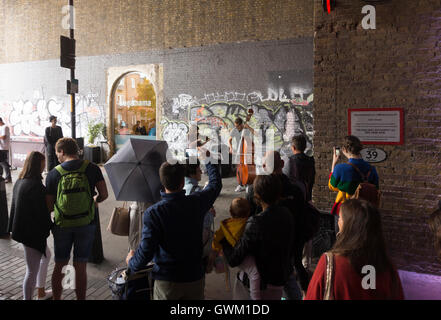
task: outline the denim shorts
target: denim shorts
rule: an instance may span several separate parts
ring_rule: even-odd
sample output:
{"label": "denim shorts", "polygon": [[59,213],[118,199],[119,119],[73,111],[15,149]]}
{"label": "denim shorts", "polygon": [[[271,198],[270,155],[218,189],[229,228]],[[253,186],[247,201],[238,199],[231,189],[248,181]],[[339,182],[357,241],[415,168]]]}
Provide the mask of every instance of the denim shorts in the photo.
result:
{"label": "denim shorts", "polygon": [[54,241],[54,250],[55,256],[54,258],[55,262],[64,262],[70,260],[70,254],[73,246],[74,250],[73,255],[73,262],[88,262],[91,252],[95,236],[96,225],[94,224],[84,226],[78,227],[62,228],[56,225],[52,230]]}

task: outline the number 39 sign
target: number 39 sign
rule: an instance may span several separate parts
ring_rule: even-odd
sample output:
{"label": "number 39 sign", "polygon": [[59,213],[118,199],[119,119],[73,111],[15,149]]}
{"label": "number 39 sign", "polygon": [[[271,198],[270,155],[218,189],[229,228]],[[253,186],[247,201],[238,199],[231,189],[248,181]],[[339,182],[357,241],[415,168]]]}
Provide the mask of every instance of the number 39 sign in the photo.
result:
{"label": "number 39 sign", "polygon": [[378,163],[386,160],[387,159],[387,155],[385,151],[381,149],[377,148],[365,148],[361,150],[362,159],[366,161],[366,162],[373,163]]}

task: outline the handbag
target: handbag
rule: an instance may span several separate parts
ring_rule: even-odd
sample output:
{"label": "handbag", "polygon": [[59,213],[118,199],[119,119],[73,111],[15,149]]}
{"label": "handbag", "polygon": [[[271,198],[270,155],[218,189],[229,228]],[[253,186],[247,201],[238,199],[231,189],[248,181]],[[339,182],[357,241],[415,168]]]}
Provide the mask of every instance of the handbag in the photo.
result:
{"label": "handbag", "polygon": [[327,252],[325,253],[326,257],[326,274],[325,285],[324,300],[334,300],[333,290],[334,274],[334,256],[331,252]]}
{"label": "handbag", "polygon": [[126,208],[126,202],[124,202],[123,207],[115,207],[112,213],[107,230],[111,232],[112,234],[122,236],[127,236],[129,235],[130,223],[130,208]]}

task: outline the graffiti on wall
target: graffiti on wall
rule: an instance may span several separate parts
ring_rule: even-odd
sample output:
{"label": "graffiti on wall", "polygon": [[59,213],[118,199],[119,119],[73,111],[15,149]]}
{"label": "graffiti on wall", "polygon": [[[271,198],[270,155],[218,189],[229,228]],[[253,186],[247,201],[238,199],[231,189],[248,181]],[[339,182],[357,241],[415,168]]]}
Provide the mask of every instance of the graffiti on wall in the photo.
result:
{"label": "graffiti on wall", "polygon": [[188,124],[195,121],[198,125],[199,133],[223,144],[227,144],[229,133],[234,126],[234,120],[238,117],[245,119],[248,109],[253,109],[254,113],[249,124],[255,129],[260,129],[264,137],[266,131],[270,130],[274,131],[274,138],[275,148],[285,156],[291,155],[290,140],[296,134],[303,133],[307,137],[309,153],[311,153],[313,133],[313,116],[312,112],[313,94],[293,93],[288,98],[282,88],[278,91],[269,88],[267,96],[263,96],[260,92],[242,93],[234,91],[222,93],[214,93],[206,94],[199,99],[187,94],[181,94],[171,100],[171,108],[165,108],[166,117],[162,121],[163,134],[162,139],[168,142],[170,147],[176,154],[183,153],[187,144]]}
{"label": "graffiti on wall", "polygon": [[167,119],[163,119],[161,124],[163,129],[162,130],[162,140],[167,141],[169,148],[174,155],[178,157],[181,153],[185,152],[185,148],[187,144],[188,126],[187,122],[177,121],[171,121]]}
{"label": "graffiti on wall", "polygon": [[293,88],[290,94],[291,99],[287,97],[285,89],[281,88],[278,90],[272,88],[268,88],[267,96],[265,98],[262,93],[258,91],[255,91],[247,94],[234,91],[232,91],[221,93],[214,93],[204,94],[204,96],[199,99],[188,94],[179,94],[178,97],[172,99],[172,114],[178,114],[181,110],[185,111],[189,108],[204,104],[210,104],[216,102],[239,102],[249,104],[259,103],[271,101],[276,102],[290,102],[294,105],[301,105],[306,106],[313,101],[313,94],[311,93],[306,95],[301,91],[297,91]]}
{"label": "graffiti on wall", "polygon": [[[5,120],[12,130],[11,135],[17,137],[30,138],[30,139],[44,136],[45,128],[50,125],[49,118],[52,114],[57,117],[58,123],[62,128],[65,136],[69,136],[71,131],[70,97],[53,97],[49,99],[39,98],[30,100],[6,101],[0,101],[0,114]],[[80,137],[87,137],[88,124],[92,122],[105,122],[105,112],[103,106],[100,106],[98,102],[99,94],[90,94],[86,96],[82,95],[76,95],[76,134]]]}

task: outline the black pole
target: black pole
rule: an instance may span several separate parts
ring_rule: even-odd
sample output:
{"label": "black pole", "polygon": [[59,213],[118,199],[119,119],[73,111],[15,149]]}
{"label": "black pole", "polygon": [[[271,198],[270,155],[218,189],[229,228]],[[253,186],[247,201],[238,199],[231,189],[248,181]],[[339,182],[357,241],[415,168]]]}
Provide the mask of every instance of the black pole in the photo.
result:
{"label": "black pole", "polygon": [[[73,139],[76,139],[76,119],[75,114],[76,110],[75,99],[75,94],[74,90],[72,90],[71,95],[71,134]],[[70,38],[74,40],[74,5],[73,0],[69,0],[70,10]],[[71,71],[71,84],[73,84],[75,79],[75,67],[74,67],[70,69]]]}

